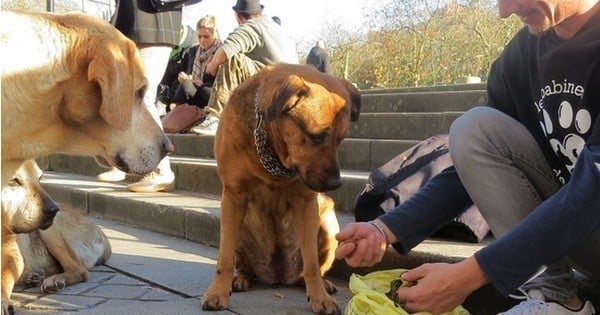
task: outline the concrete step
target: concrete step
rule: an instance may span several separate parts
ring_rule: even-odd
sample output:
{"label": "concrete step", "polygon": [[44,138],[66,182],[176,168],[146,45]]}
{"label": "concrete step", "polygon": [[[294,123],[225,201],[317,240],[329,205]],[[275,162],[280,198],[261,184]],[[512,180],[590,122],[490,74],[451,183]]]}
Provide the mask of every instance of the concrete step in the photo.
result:
{"label": "concrete step", "polygon": [[[339,157],[342,168],[350,170],[369,171],[383,164],[415,144],[421,140],[372,139],[346,138],[342,143],[339,149]],[[174,156],[194,157],[210,159],[214,159],[214,137],[210,136],[204,136],[193,134],[168,134],[175,147]]]}
{"label": "concrete step", "polygon": [[[222,190],[222,186],[218,176],[215,160],[199,158],[174,156],[170,158],[171,165],[175,175],[175,186],[178,190],[214,196],[220,196]],[[53,155],[45,159],[38,160],[41,168],[44,170],[68,174],[86,175],[93,178],[100,173],[107,170],[97,164],[93,158],[67,155]],[[368,176],[368,172],[354,171],[342,171],[342,177],[343,185],[338,189],[329,193],[335,200],[339,211],[346,213],[352,213],[355,199],[357,195],[364,189]]]}
{"label": "concrete step", "polygon": [[403,87],[372,89],[362,90],[359,92],[363,95],[372,94],[386,94],[390,93],[411,92],[426,92],[447,91],[451,92],[460,91],[468,91],[472,90],[479,91],[486,91],[487,87],[487,83],[478,83],[474,84],[471,83],[467,84],[457,84],[435,85],[430,86],[408,87]]}
{"label": "concrete step", "polygon": [[[432,135],[443,133],[447,133],[453,121],[463,113],[462,111],[450,111],[448,112],[396,112],[392,113],[388,112],[374,113],[373,112],[361,113],[359,120],[350,124],[349,131],[349,135],[345,140],[358,139],[385,140],[420,141]],[[208,137],[192,134],[179,134],[177,138],[172,137],[173,142],[177,150],[174,154],[207,157],[212,157],[205,154],[212,150],[213,144],[212,139],[206,139],[204,143],[189,144],[194,139]]]}
{"label": "concrete step", "polygon": [[384,93],[362,94],[361,112],[365,113],[372,112],[435,112],[458,111],[465,111],[476,105],[486,104],[487,100],[487,91],[471,90],[469,91],[445,91],[423,92],[392,92]]}
{"label": "concrete step", "polygon": [[400,112],[398,113],[361,113],[360,117],[357,121],[350,124],[350,131],[349,138],[353,138],[388,139],[421,140],[433,135],[443,133],[447,133],[453,121],[464,112],[442,112],[420,113]]}

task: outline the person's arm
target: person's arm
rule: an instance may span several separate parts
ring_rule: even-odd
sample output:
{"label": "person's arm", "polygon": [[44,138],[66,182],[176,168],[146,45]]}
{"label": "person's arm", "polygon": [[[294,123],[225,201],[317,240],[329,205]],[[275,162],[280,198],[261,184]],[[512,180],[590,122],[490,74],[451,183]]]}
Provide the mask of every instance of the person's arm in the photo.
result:
{"label": "person's arm", "polygon": [[413,196],[396,208],[378,218],[377,222],[383,230],[383,234],[371,223],[364,222],[350,223],[337,234],[336,239],[341,243],[336,250],[336,259],[345,259],[348,265],[356,267],[373,265],[381,260],[386,248],[386,241],[390,243],[401,253],[405,253],[429,236],[444,224],[452,220],[473,203],[453,167],[449,167],[431,179]]}
{"label": "person's arm", "polygon": [[445,224],[449,222],[459,215],[473,203],[456,172],[455,168],[451,166],[432,178],[410,198],[391,211],[379,217],[379,218],[394,235],[398,242],[393,245],[396,250],[402,253],[406,253],[427,238]]}
{"label": "person's arm", "polygon": [[542,265],[550,264],[563,257],[594,230],[600,227],[600,155],[600,144],[585,146],[580,155],[574,168],[570,181],[555,194],[541,204],[520,224],[510,232],[478,252],[475,257],[487,275],[489,279],[500,292],[506,295],[511,293],[539,270]]}
{"label": "person's arm", "polygon": [[219,66],[221,65],[227,60],[227,56],[222,46],[218,49],[217,49],[210,62],[207,64],[205,72],[208,73],[213,76],[216,76],[217,71]]}
{"label": "person's arm", "polygon": [[225,62],[232,56],[239,53],[246,53],[251,51],[262,42],[262,40],[257,29],[257,25],[250,20],[239,26],[224,40],[222,45],[218,48],[211,60],[207,66],[205,72],[215,77],[219,66]]}

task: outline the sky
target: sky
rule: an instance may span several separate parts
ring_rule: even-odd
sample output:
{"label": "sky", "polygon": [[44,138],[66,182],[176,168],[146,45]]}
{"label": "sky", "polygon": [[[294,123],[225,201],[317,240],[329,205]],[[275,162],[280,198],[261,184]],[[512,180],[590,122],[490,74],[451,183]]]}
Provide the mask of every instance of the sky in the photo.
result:
{"label": "sky", "polygon": [[[327,21],[335,21],[351,30],[360,28],[364,21],[364,9],[385,2],[380,0],[306,0],[300,1],[278,0],[260,0],[264,7],[263,14],[280,17],[283,27],[288,30],[291,37],[297,42],[299,53],[307,54],[309,50],[320,37],[320,33],[324,28]],[[232,8],[235,4],[236,0],[202,0],[201,2],[184,8],[183,15],[183,24],[195,27],[197,20],[207,14],[215,15],[221,36],[223,40],[237,25]]]}

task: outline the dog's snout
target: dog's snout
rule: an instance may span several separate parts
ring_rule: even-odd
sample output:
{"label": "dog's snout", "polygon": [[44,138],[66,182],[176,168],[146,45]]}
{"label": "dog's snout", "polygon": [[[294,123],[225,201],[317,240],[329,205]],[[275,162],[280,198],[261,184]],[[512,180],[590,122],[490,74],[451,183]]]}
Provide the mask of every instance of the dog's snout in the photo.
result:
{"label": "dog's snout", "polygon": [[[337,189],[342,185],[342,182],[338,171],[337,175],[333,175],[329,176],[325,179],[321,180],[305,181],[305,184],[311,189],[315,191],[321,192],[325,192]],[[319,177],[313,176],[308,176],[315,179]]]}

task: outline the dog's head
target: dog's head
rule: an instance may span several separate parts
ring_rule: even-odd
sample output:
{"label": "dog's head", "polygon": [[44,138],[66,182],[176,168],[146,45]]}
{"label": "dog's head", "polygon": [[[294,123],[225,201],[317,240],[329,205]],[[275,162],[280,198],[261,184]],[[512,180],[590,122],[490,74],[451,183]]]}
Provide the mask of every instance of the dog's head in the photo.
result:
{"label": "dog's head", "polygon": [[[12,62],[16,64],[3,73],[2,101],[3,159],[19,160],[38,157],[54,153],[94,156],[99,156],[102,161],[129,173],[147,173],[153,170],[162,158],[173,151],[173,146],[142,101],[148,85],[141,56],[135,44],[109,23],[88,14],[76,13],[55,14],[45,13],[6,13],[1,17],[16,25],[21,25],[22,36],[3,28],[3,35],[9,36],[6,51],[13,51],[8,59],[15,58]],[[19,137],[6,151],[3,145],[12,141],[3,135],[5,131],[18,133]],[[29,52],[25,57],[17,56],[23,49]]]}
{"label": "dog's head", "polygon": [[317,191],[326,191],[336,189],[341,185],[339,164],[337,150],[342,140],[348,135],[350,122],[357,120],[360,112],[361,99],[358,90],[346,80],[325,74],[305,66],[293,65],[279,65],[265,69],[259,89],[260,102],[265,112],[265,118],[276,152],[284,166],[297,171],[308,188]]}
{"label": "dog's head", "polygon": [[[64,117],[77,123],[79,118],[83,118],[80,125],[82,131],[104,144],[97,160],[110,164],[130,173],[146,173],[152,170],[162,158],[173,151],[173,146],[145,106],[143,99],[148,83],[145,76],[143,63],[138,50],[134,43],[109,24],[103,21],[91,20],[83,23],[88,30],[89,44],[79,53],[74,53],[77,62],[83,63],[82,67],[84,79],[78,82],[86,86],[79,91],[89,90],[88,94],[75,91],[71,93],[73,101],[64,107],[70,113]],[[94,112],[89,112],[79,104],[88,100],[92,95],[98,104]],[[100,118],[87,120],[93,116]]]}
{"label": "dog's head", "polygon": [[27,160],[22,164],[13,178],[11,179],[6,187],[2,188],[1,194],[2,220],[8,222],[2,222],[2,225],[9,228],[13,233],[26,233],[31,232],[37,229],[45,229],[51,226],[53,220],[59,209],[55,203],[41,186],[39,181],[43,173],[34,160]]}

